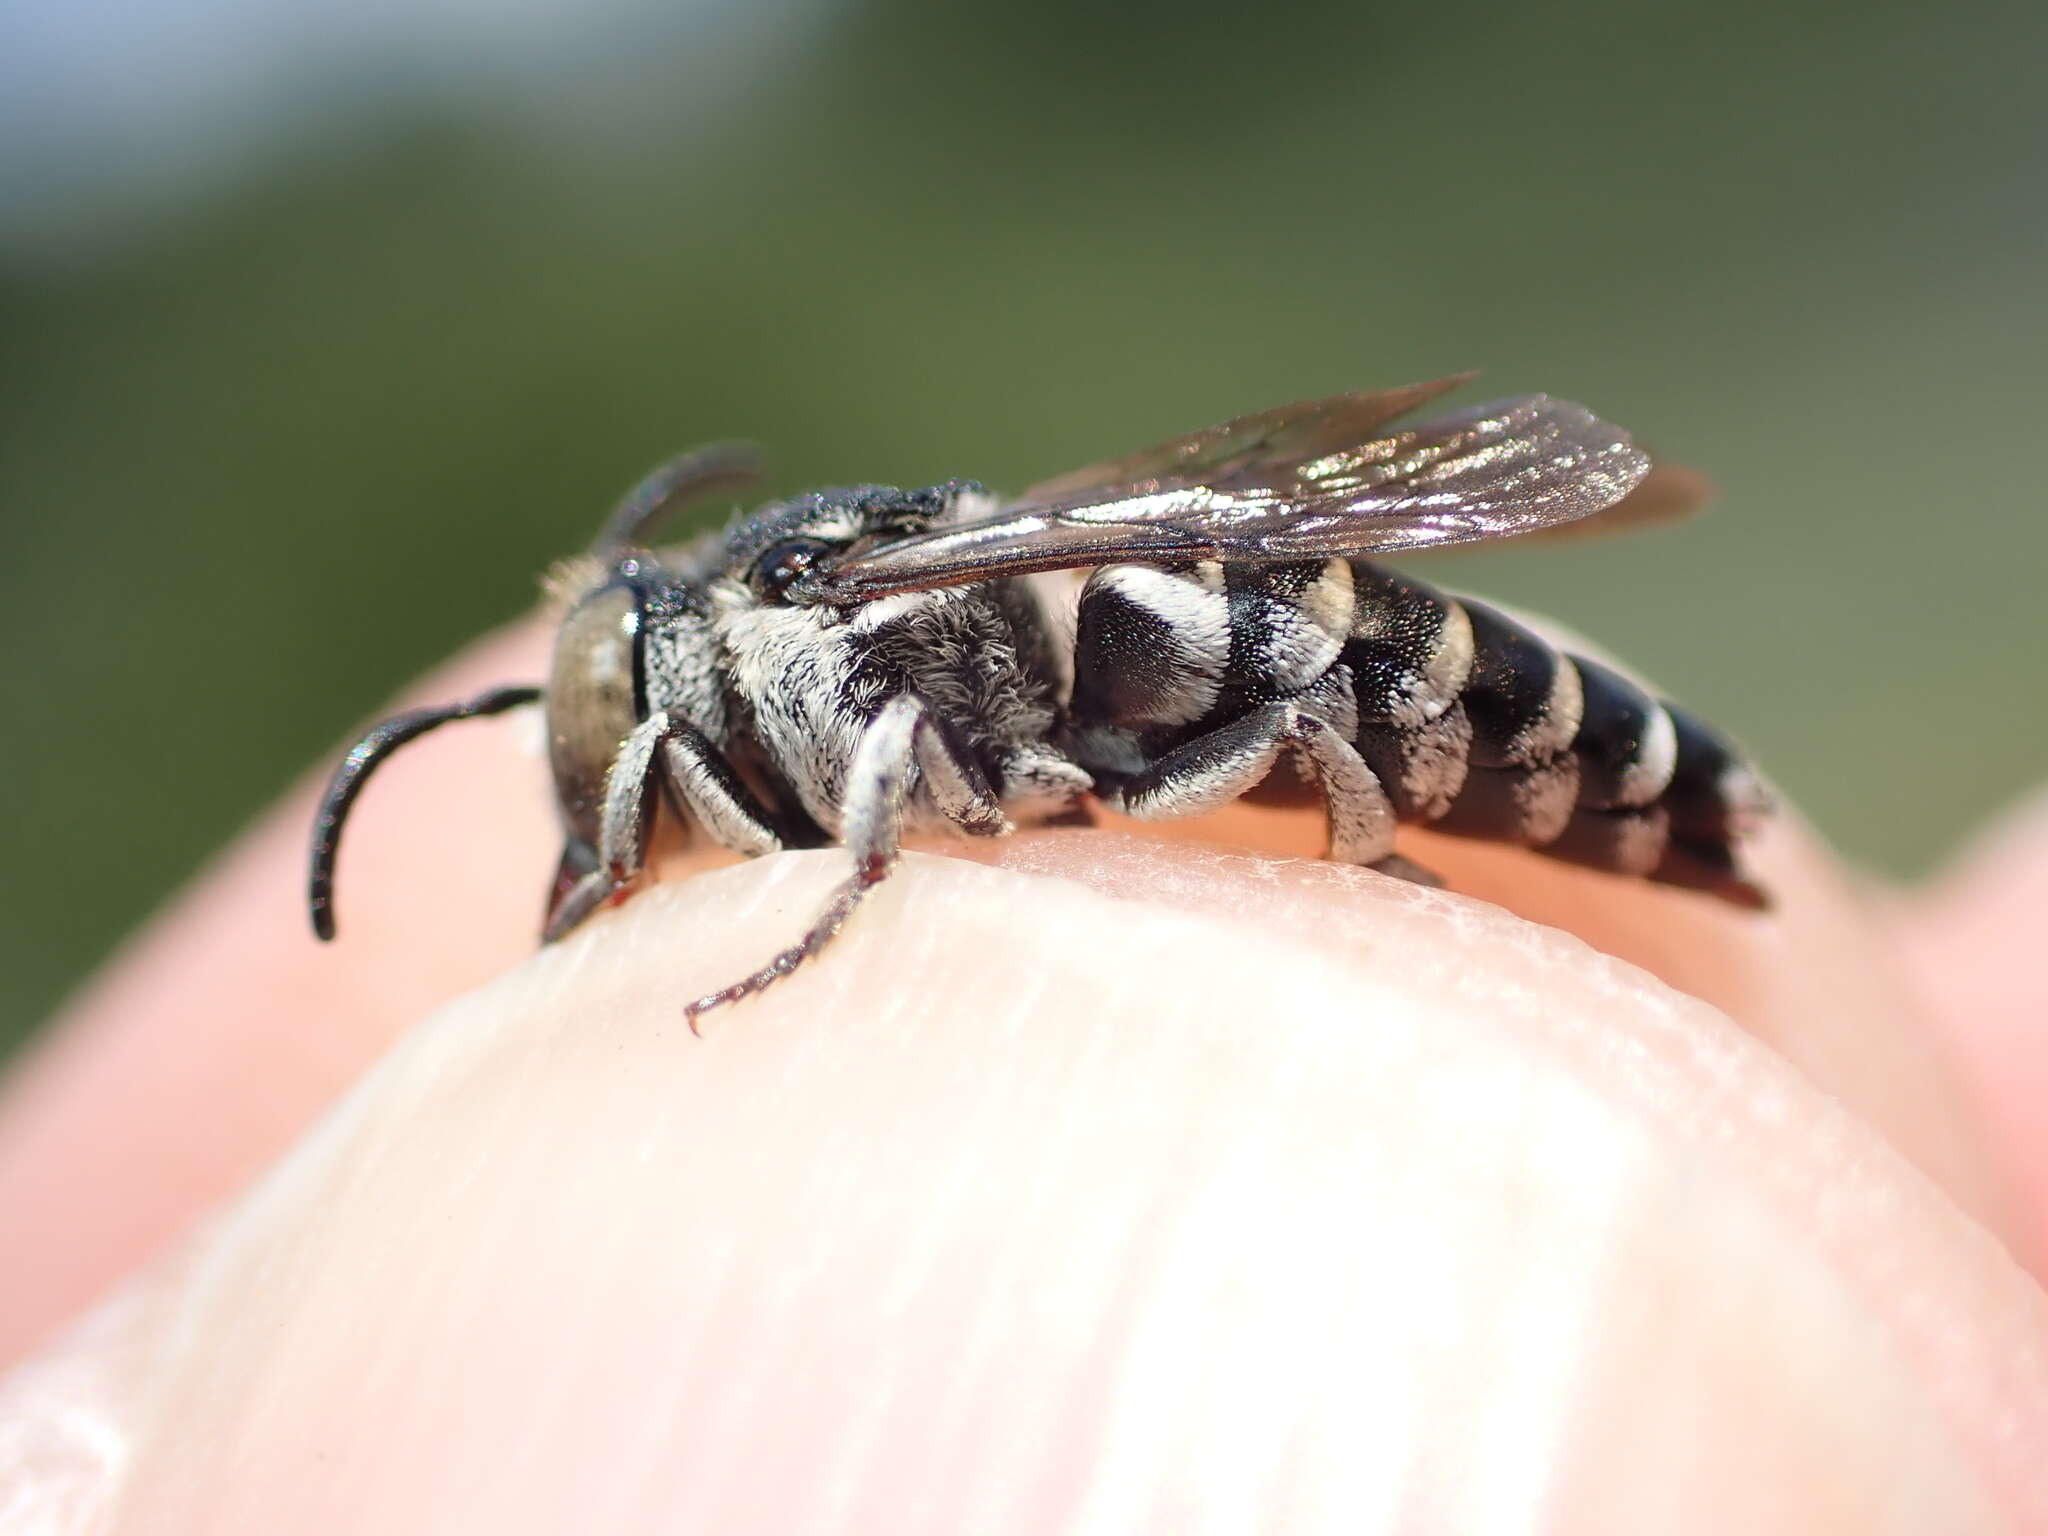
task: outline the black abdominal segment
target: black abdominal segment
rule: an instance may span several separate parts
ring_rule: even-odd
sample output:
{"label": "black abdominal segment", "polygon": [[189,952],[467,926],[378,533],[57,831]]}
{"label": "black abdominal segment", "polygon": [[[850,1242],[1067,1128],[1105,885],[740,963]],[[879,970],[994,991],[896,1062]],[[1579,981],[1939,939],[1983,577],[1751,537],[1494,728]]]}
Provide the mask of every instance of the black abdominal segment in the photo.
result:
{"label": "black abdominal segment", "polygon": [[[1740,905],[1760,906],[1762,894],[1739,873],[1733,845],[1764,808],[1761,791],[1735,751],[1700,721],[1597,662],[1559,650],[1513,619],[1483,604],[1457,599],[1361,560],[1260,565],[1225,563],[1171,570],[1123,566],[1098,572],[1084,593],[1079,623],[1073,722],[1078,754],[1114,794],[1119,783],[1150,790],[1158,762],[1200,763],[1209,737],[1226,746],[1251,711],[1287,703],[1321,719],[1354,745],[1398,819],[1456,834],[1526,846],[1571,862],[1710,892]],[[1200,799],[1200,784],[1190,777],[1176,787],[1189,805]],[[1259,797],[1285,798],[1295,788],[1289,775]]]}

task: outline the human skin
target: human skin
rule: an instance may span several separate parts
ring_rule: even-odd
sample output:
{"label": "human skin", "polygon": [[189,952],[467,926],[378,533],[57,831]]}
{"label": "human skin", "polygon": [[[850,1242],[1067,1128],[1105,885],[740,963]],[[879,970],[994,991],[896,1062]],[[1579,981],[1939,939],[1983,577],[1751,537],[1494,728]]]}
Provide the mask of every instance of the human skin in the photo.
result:
{"label": "human skin", "polygon": [[[530,935],[554,835],[516,722],[453,727],[381,773],[350,830],[336,947],[313,945],[297,903],[307,797],[260,826],[109,969],[0,1096],[0,1355],[34,1354],[0,1387],[0,1528],[63,1530],[1758,1530],[1951,1531],[2048,1529],[2048,1305],[2035,1277],[2048,1250],[2043,987],[2030,961],[2048,891],[2048,822],[2018,823],[1921,901],[1867,897],[1787,815],[1754,851],[1779,908],[1768,918],[1470,843],[1415,841],[1456,895],[1323,864],[1216,851],[1224,842],[1307,852],[1307,820],[1245,813],[1193,829],[1042,833],[911,857],[818,966],[689,1033],[678,1008],[786,943],[842,870],[829,851],[683,875],[726,860],[666,849],[657,885],[538,956]],[[437,698],[539,673],[540,636],[526,630],[486,645],[426,687]]]}

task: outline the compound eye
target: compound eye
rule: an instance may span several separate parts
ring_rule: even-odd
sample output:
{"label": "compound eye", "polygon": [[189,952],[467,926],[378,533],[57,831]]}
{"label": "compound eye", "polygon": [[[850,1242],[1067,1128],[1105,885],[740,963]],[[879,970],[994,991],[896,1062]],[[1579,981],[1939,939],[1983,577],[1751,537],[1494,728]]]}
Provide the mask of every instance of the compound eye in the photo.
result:
{"label": "compound eye", "polygon": [[596,843],[607,775],[621,744],[639,722],[643,707],[640,667],[642,595],[629,583],[614,582],[583,598],[566,617],[557,633],[552,666],[545,696],[551,761],[560,809],[570,831],[581,841]]}
{"label": "compound eye", "polygon": [[768,600],[780,599],[791,584],[823,558],[833,553],[836,548],[832,544],[812,538],[793,538],[775,543],[755,562],[749,582],[757,595]]}

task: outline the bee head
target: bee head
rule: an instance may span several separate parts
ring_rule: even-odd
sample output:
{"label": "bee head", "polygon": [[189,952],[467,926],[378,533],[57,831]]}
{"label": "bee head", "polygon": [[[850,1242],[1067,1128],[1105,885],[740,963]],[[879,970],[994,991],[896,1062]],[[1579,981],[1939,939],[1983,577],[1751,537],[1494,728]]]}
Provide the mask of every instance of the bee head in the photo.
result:
{"label": "bee head", "polygon": [[558,629],[545,694],[550,759],[562,813],[571,833],[594,844],[607,774],[621,744],[645,715],[645,631],[651,584],[643,559],[629,556],[593,576],[579,596],[574,597]]}

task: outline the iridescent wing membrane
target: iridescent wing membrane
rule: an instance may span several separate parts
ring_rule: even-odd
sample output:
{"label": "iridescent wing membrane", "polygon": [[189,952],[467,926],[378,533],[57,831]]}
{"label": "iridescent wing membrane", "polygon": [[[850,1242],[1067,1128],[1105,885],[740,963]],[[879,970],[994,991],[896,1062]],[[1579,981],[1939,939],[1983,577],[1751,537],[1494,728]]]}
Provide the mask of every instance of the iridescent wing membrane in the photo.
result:
{"label": "iridescent wing membrane", "polygon": [[791,591],[800,602],[853,603],[895,592],[946,586],[996,577],[1125,561],[1220,559],[1264,561],[1364,555],[1515,536],[1582,520],[1622,502],[1649,474],[1649,461],[1624,432],[1574,404],[1535,394],[1484,404],[1376,436],[1390,421],[1466,381],[1462,376],[1394,390],[1348,394],[1260,412],[1041,484],[996,514],[892,541],[820,568]]}

